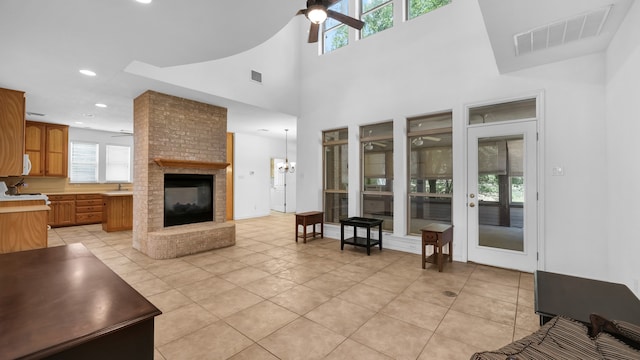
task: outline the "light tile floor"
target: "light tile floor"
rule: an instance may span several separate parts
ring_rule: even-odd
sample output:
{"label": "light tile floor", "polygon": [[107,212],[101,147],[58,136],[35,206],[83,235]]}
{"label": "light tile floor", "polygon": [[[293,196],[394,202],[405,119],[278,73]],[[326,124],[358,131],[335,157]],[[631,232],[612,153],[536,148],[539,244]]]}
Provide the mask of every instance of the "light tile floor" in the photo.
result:
{"label": "light tile floor", "polygon": [[421,256],[385,249],[372,251],[368,257],[364,249],[347,246],[341,252],[338,239],[318,239],[303,243],[294,241],[294,216],[275,213],[267,217],[236,221],[236,246],[170,260],[154,260],[133,249],[131,231],[105,233],[99,225],[56,228],[49,231],[49,246],[82,242],[98,257],[162,311],[155,321],[155,359],[469,359],[473,352],[498,348],[538,329],[538,318],[533,311],[533,275],[469,263],[446,264],[441,274],[432,266],[421,270]]}

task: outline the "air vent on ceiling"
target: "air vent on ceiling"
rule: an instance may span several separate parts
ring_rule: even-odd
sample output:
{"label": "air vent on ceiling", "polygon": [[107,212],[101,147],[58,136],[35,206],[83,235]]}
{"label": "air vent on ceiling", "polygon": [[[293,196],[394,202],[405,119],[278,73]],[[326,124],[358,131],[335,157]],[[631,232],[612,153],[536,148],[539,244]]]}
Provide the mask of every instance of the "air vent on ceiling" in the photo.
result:
{"label": "air vent on ceiling", "polygon": [[33,112],[26,112],[27,115],[32,116],[37,116],[41,117],[46,116],[45,114]]}
{"label": "air vent on ceiling", "polygon": [[613,5],[604,7],[572,17],[561,20],[514,35],[515,49],[517,56],[579,40],[599,35]]}
{"label": "air vent on ceiling", "polygon": [[262,83],[262,75],[261,73],[254,70],[251,70],[251,80],[256,81],[254,82]]}

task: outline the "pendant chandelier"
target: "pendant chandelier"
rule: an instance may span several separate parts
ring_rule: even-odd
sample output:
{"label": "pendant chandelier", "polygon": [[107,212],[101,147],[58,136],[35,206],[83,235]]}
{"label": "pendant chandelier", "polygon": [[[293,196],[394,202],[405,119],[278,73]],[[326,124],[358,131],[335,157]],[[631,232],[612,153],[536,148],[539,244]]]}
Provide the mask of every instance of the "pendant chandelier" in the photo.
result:
{"label": "pendant chandelier", "polygon": [[285,129],[285,163],[281,162],[277,164],[278,171],[281,173],[294,173],[295,171],[295,167],[296,163],[294,162],[289,162],[288,157],[288,130],[290,129]]}

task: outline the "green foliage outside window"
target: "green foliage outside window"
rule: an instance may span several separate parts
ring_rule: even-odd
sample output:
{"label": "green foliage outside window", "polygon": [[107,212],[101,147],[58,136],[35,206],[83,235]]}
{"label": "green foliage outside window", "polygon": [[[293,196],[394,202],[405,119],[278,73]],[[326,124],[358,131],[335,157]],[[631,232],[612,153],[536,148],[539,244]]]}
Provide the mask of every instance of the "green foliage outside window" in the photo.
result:
{"label": "green foliage outside window", "polygon": [[389,0],[362,0],[362,12],[365,13],[378,6],[386,2],[391,1]]}
{"label": "green foliage outside window", "polygon": [[520,176],[510,176],[511,186],[511,203],[524,203],[524,177]]}
{"label": "green foliage outside window", "polygon": [[451,3],[451,0],[409,0],[409,11],[408,18],[411,19],[426,13],[434,10],[438,8]]}
{"label": "green foliage outside window", "polygon": [[384,30],[393,26],[393,3],[388,4],[383,6],[364,15],[362,19],[365,23],[365,24],[362,30],[362,36],[363,38],[373,34]]}
{"label": "green foliage outside window", "polygon": [[488,174],[486,175],[480,175],[478,181],[478,194],[479,200],[497,202],[499,201],[499,186],[498,175]]}
{"label": "green foliage outside window", "polygon": [[[478,179],[478,196],[480,200],[494,202],[500,202],[499,180],[498,176],[493,174],[487,174],[485,175],[480,175]],[[524,177],[520,176],[510,176],[511,203],[524,203]]]}
{"label": "green foliage outside window", "polygon": [[324,53],[328,53],[334,50],[347,45],[348,43],[348,27],[345,25],[341,25],[325,33],[324,44]]}

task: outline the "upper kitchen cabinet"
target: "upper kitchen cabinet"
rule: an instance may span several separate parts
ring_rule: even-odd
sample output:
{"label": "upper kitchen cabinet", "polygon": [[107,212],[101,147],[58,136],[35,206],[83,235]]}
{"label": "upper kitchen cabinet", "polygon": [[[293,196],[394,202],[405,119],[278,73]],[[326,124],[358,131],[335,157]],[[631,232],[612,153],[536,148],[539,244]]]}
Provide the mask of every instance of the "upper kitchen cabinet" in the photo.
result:
{"label": "upper kitchen cabinet", "polygon": [[25,142],[25,153],[28,154],[32,165],[30,176],[38,176],[67,177],[68,159],[68,126],[64,125],[44,123],[31,121],[26,121]]}
{"label": "upper kitchen cabinet", "polygon": [[25,124],[25,99],[24,92],[0,88],[0,177],[21,175],[23,171],[24,138]]}

